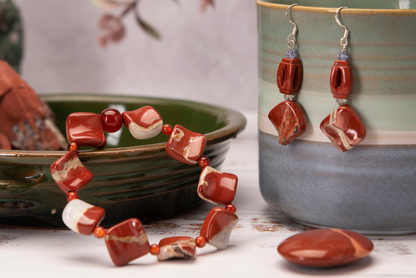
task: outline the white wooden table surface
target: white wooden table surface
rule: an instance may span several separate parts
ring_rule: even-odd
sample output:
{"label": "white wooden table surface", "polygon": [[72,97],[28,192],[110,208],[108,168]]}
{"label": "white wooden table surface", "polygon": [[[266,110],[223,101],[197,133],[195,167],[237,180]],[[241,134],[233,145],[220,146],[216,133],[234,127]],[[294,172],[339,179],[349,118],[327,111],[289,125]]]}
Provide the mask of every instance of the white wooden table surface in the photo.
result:
{"label": "white wooden table surface", "polygon": [[[233,143],[222,170],[239,175],[239,184],[235,202],[240,222],[232,234],[229,249],[219,251],[212,247],[198,249],[198,257],[195,261],[175,260],[160,262],[153,256],[147,255],[124,267],[113,266],[103,240],[79,235],[71,231],[51,230],[13,229],[0,228],[0,277],[130,277],[128,275],[135,277],[289,277],[333,277],[337,276],[372,277],[416,277],[416,235],[398,236],[369,236],[376,246],[371,256],[350,265],[328,269],[313,269],[297,266],[284,261],[276,251],[277,245],[286,238],[309,228],[289,222],[266,205],[260,194],[258,180],[258,149],[256,116],[254,112],[245,113],[248,120],[247,129]],[[213,205],[206,203],[191,212],[146,226],[146,231],[151,243],[155,243],[165,237],[182,235],[196,237],[204,218]]]}

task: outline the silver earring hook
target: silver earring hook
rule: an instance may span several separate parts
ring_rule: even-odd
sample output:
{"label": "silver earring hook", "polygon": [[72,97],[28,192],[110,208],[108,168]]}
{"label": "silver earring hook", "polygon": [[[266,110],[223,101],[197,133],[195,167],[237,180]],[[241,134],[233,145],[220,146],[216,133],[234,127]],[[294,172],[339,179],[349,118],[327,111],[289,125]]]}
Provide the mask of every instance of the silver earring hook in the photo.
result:
{"label": "silver earring hook", "polygon": [[339,16],[341,9],[345,8],[349,8],[347,7],[343,6],[339,8],[338,8],[335,15],[335,19],[338,25],[344,28],[344,34],[342,38],[340,39],[340,43],[342,47],[342,52],[346,53],[346,48],[348,44],[348,37],[349,31],[347,27],[341,23]]}
{"label": "silver earring hook", "polygon": [[291,5],[286,9],[285,15],[287,19],[290,23],[294,25],[294,27],[291,34],[287,37],[288,45],[287,43],[288,48],[292,50],[295,48],[296,42],[296,35],[298,28],[297,29],[297,24],[294,22],[293,21],[291,15],[291,8],[294,6],[299,5],[296,3]]}

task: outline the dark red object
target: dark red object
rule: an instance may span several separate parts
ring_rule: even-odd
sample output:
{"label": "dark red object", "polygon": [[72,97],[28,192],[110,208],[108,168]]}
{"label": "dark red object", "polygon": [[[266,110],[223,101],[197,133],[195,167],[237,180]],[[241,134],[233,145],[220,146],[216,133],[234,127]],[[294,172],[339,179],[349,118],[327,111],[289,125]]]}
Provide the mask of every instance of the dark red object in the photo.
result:
{"label": "dark red object", "polygon": [[106,234],[105,228],[101,226],[97,227],[94,230],[94,236],[99,239],[103,238]]}
{"label": "dark red object", "polygon": [[206,238],[207,242],[208,243],[220,249],[226,249],[228,245],[230,235],[233,229],[238,223],[238,216],[235,214],[225,209],[218,207],[214,207],[208,214],[202,226],[200,231],[200,235]]}
{"label": "dark red object", "polygon": [[153,107],[149,106],[145,106],[133,111],[126,111],[122,114],[125,125],[128,126],[130,122],[134,122],[140,126],[144,128],[147,128],[162,120],[161,116],[160,115]]}
{"label": "dark red object", "polygon": [[72,151],[77,152],[79,151],[79,147],[77,143],[73,142],[69,143],[69,144],[67,148],[68,151]]}
{"label": "dark red object", "polygon": [[277,250],[282,257],[293,263],[305,266],[314,267],[330,267],[348,264],[356,261],[369,255],[374,247],[373,243],[366,237],[358,233],[346,230],[336,229],[316,229],[318,230],[309,231],[298,234],[288,238],[279,245]]}
{"label": "dark red object", "polygon": [[158,255],[160,252],[160,246],[156,244],[152,244],[150,247],[150,253],[153,255]]}
{"label": "dark red object", "polygon": [[226,209],[231,212],[234,213],[236,213],[237,209],[235,205],[231,204],[227,204],[225,208]]}
{"label": "dark red object", "polygon": [[93,176],[91,172],[86,168],[84,166],[79,159],[76,152],[72,151],[67,153],[56,161],[50,166],[50,171],[54,180],[65,194],[71,191],[76,192],[82,188],[92,180]]}
{"label": "dark red object", "polygon": [[279,143],[282,145],[287,145],[304,133],[306,129],[306,121],[304,113],[301,107],[297,102],[293,101],[283,101],[276,106],[269,112],[268,117],[273,124],[277,131],[279,135]]}
{"label": "dark red object", "polygon": [[201,157],[198,161],[199,166],[202,168],[209,166],[210,162],[209,158],[204,156],[205,157]]}
{"label": "dark red object", "polygon": [[335,61],[331,71],[330,78],[330,87],[334,98],[339,99],[347,99],[352,89],[353,83],[353,78],[351,66],[350,66],[348,61],[341,60]]}
{"label": "dark red object", "polygon": [[171,135],[171,134],[173,131],[173,129],[171,125],[170,124],[166,124],[164,125],[163,125],[162,129],[162,133],[165,135]]}
{"label": "dark red object", "polygon": [[72,191],[68,192],[68,193],[66,197],[68,203],[69,202],[76,199],[79,199],[79,197],[77,193]]}
{"label": "dark red object", "polygon": [[171,237],[162,239],[159,243],[160,248],[160,252],[158,256],[158,260],[165,260],[174,258],[193,259],[196,257],[196,244],[194,239],[190,237],[182,236],[177,237]]}
{"label": "dark red object", "polygon": [[294,95],[298,91],[302,81],[303,72],[302,65],[300,59],[294,58],[295,59],[283,58],[279,65],[277,73],[277,84],[281,93],[288,95]]}
{"label": "dark red object", "polygon": [[345,105],[340,106],[322,121],[320,127],[322,131],[332,142],[336,146],[339,151],[344,152],[349,150],[362,141],[366,136],[366,128],[364,124],[358,115],[351,106],[345,104]]}
{"label": "dark red object", "polygon": [[105,214],[105,210],[102,208],[94,206],[94,207],[88,209],[84,212],[83,216],[79,219],[78,224],[78,231],[80,234],[87,235],[91,235],[94,231],[97,226],[101,223],[104,218]]}
{"label": "dark red object", "polygon": [[185,128],[180,125],[176,125],[169,139],[165,149],[166,153],[171,157],[181,162],[192,165],[197,164],[199,159],[202,155],[204,151],[206,144],[206,137],[202,134],[193,132]]}
{"label": "dark red object", "polygon": [[66,129],[68,141],[77,143],[80,146],[89,146],[97,148],[104,148],[106,144],[106,140],[100,115],[94,113],[84,112],[77,112],[71,114],[67,117],[66,124]]}
{"label": "dark red object", "polygon": [[202,248],[206,246],[206,242],[207,242],[205,237],[201,236],[198,236],[195,240],[196,245],[198,248]]}
{"label": "dark red object", "polygon": [[4,149],[11,149],[7,146],[10,144],[13,149],[26,150],[58,150],[66,148],[67,143],[64,137],[56,126],[54,120],[54,116],[47,104],[40,99],[32,88],[23,80],[19,76],[8,63],[0,60],[0,132],[7,137],[9,144],[4,143],[6,140],[0,140],[0,147]]}
{"label": "dark red object", "polygon": [[238,178],[235,174],[221,172],[209,166],[205,167],[201,173],[200,178],[198,185],[197,192],[200,198],[206,201],[219,205],[225,205],[231,203],[234,199],[237,188]]}
{"label": "dark red object", "polygon": [[10,150],[11,149],[11,145],[9,140],[8,140],[7,136],[0,132],[0,149]]}
{"label": "dark red object", "polygon": [[114,264],[118,266],[122,266],[127,264],[131,261],[145,255],[150,252],[150,248],[149,243],[145,232],[143,227],[141,223],[138,219],[133,218],[122,222],[108,229],[105,238],[106,245],[108,249],[111,258]]}
{"label": "dark red object", "polygon": [[123,125],[123,118],[120,112],[117,110],[113,108],[108,108],[104,110],[100,114],[104,131],[108,132],[109,133],[113,133],[121,129]]}

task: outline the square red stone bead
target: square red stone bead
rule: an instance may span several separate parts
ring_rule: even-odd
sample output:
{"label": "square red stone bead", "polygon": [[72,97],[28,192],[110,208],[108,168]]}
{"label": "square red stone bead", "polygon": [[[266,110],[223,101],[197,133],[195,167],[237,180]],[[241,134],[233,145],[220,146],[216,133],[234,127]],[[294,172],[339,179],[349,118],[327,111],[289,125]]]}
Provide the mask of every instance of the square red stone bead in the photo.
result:
{"label": "square red stone bead", "polygon": [[108,229],[105,238],[106,245],[108,249],[111,258],[114,264],[118,266],[122,266],[127,264],[131,261],[136,259],[149,253],[150,249],[149,243],[144,229],[141,223],[138,219],[132,218],[118,224]]}
{"label": "square red stone bead", "polygon": [[180,125],[176,125],[173,130],[165,149],[166,153],[171,157],[177,160],[187,164],[197,164],[199,159],[202,155],[204,151],[206,144],[206,137],[202,134],[193,132],[185,128]]}
{"label": "square red stone bead", "polygon": [[233,229],[238,223],[238,216],[235,214],[225,209],[219,207],[215,207],[210,211],[205,220],[201,228],[200,235],[206,238],[207,242],[211,245],[219,249],[225,249],[227,248],[230,236]]}
{"label": "square red stone bead", "polygon": [[287,145],[304,133],[306,129],[306,120],[302,109],[298,103],[294,101],[283,101],[277,105],[269,112],[268,117],[276,129],[279,135],[279,143],[282,145]]}
{"label": "square red stone bead", "polygon": [[69,202],[66,206],[63,212],[62,216],[63,220],[67,227],[76,232],[80,234],[87,235],[91,235],[101,222],[104,218],[105,214],[105,210],[99,207],[93,206],[79,199],[76,199]]}
{"label": "square red stone bead", "polygon": [[173,258],[196,259],[196,244],[194,239],[190,237],[170,237],[168,238],[162,239],[159,243],[160,248],[160,252],[157,257],[161,261]]}
{"label": "square red stone bead", "polygon": [[91,181],[93,177],[92,173],[82,164],[77,155],[76,151],[70,151],[56,161],[50,166],[50,170],[52,177],[61,189],[63,191],[67,194],[70,190],[75,192],[81,189]]}
{"label": "square red stone bead", "polygon": [[73,113],[68,116],[66,122],[66,126],[67,138],[69,142],[74,142],[81,146],[89,146],[97,148],[104,148],[106,144],[106,139],[104,135],[104,131],[102,123],[101,116],[97,114],[93,113],[85,112],[76,112],[78,113]]}
{"label": "square red stone bead", "polygon": [[146,139],[151,138],[157,135],[161,132],[163,126],[163,122],[162,118],[158,112],[154,108],[150,106],[146,106],[139,109],[132,111],[126,111],[122,113],[124,123],[128,128],[133,137],[137,139]]}
{"label": "square red stone bead", "polygon": [[364,124],[358,115],[351,106],[347,105],[340,106],[322,121],[320,127],[322,131],[332,142],[336,146],[339,151],[344,152],[349,150],[359,143],[365,138],[366,134],[366,128]]}
{"label": "square red stone bead", "polygon": [[233,201],[237,190],[238,177],[234,174],[221,172],[209,166],[206,166],[201,173],[200,178],[198,185],[197,192],[200,198],[206,201],[219,205],[227,205]]}

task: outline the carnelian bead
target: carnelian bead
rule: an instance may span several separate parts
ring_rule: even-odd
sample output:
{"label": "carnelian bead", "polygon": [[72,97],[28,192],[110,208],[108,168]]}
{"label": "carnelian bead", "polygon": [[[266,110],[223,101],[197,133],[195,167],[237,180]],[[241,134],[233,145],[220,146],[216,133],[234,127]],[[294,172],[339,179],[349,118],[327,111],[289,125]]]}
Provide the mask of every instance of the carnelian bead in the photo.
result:
{"label": "carnelian bead", "polygon": [[195,240],[196,245],[198,248],[202,248],[206,245],[207,241],[205,237],[201,236],[198,236]]}
{"label": "carnelian bead", "polygon": [[201,157],[198,162],[199,166],[202,168],[207,167],[205,166],[209,166],[210,162],[209,158],[204,156],[205,157]]}
{"label": "carnelian bead", "polygon": [[78,194],[76,192],[72,191],[68,192],[68,193],[66,197],[68,203],[69,202],[73,200],[78,199]]}
{"label": "carnelian bead", "polygon": [[101,226],[97,227],[94,230],[94,236],[99,239],[103,238],[106,234],[105,228]]}
{"label": "carnelian bead", "polygon": [[167,124],[163,125],[162,129],[162,133],[165,135],[170,135],[172,133],[173,129],[171,125],[170,124]]}
{"label": "carnelian bead", "polygon": [[73,151],[78,152],[79,148],[78,144],[76,142],[72,142],[68,145],[67,150],[69,151]]}
{"label": "carnelian bead", "polygon": [[121,113],[117,110],[113,108],[108,108],[101,112],[100,116],[102,121],[103,129],[107,132],[112,133],[117,131],[120,130],[123,124],[123,118]]}
{"label": "carnelian bead", "polygon": [[237,209],[236,208],[233,204],[228,204],[225,206],[225,210],[226,209],[231,212],[234,213],[236,213]]}
{"label": "carnelian bead", "polygon": [[150,247],[150,253],[153,255],[158,255],[160,252],[160,246],[156,244],[152,244]]}

